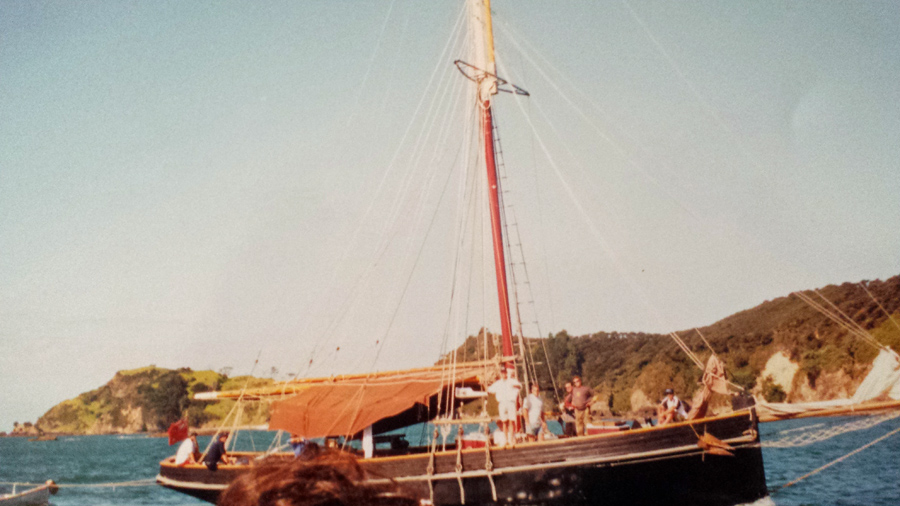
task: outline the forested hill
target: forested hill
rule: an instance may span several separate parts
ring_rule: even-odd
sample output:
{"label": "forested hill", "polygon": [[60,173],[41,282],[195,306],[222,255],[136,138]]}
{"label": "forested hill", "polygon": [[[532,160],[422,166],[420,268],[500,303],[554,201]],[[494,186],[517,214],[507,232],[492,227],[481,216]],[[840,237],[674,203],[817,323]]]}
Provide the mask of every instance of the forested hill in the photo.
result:
{"label": "forested hill", "polygon": [[[230,378],[225,374],[212,371],[194,371],[188,368],[173,370],[151,366],[139,369],[119,371],[107,384],[56,405],[41,417],[35,425],[43,432],[78,434],[94,434],[152,432],[163,431],[174,421],[186,416],[192,428],[216,427],[228,416],[235,404],[234,400],[204,401],[192,400],[195,393],[216,390],[235,390],[247,386],[251,388],[273,384],[273,380],[243,376]],[[241,425],[265,424],[268,420],[268,411],[263,403],[256,403],[245,408]]]}
{"label": "forested hill", "polygon": [[[729,379],[769,399],[794,401],[835,398],[851,395],[868,370],[877,352],[873,346],[854,336],[795,295],[788,295],[740,312],[706,327],[676,332],[703,361],[711,354],[698,333],[702,334],[725,363]],[[696,389],[701,372],[668,335],[627,332],[598,332],[590,335],[572,336],[563,331],[544,339],[529,340],[530,355],[534,356],[538,378],[545,389],[552,388],[548,366],[558,386],[577,373],[599,393],[599,408],[609,407],[613,413],[624,414],[646,408],[660,398],[664,388],[671,386],[685,399]],[[867,330],[879,341],[900,350],[900,275],[884,281],[853,283],[827,286],[818,290],[821,295]],[[460,350],[468,359],[484,356],[484,339],[472,336]],[[812,292],[806,292],[825,306],[830,306]],[[493,342],[488,342],[488,353],[493,353]],[[895,315],[892,322],[886,314]]]}
{"label": "forested hill", "polygon": [[[703,361],[712,353],[700,337],[700,332],[724,361],[730,380],[770,400],[804,401],[850,396],[868,371],[877,350],[792,294],[738,313],[706,327],[676,332]],[[602,332],[574,337],[563,331],[542,339],[528,339],[526,354],[546,392],[578,373],[598,394],[593,408],[624,415],[648,409],[660,398],[663,389],[671,386],[684,398],[690,398],[702,373],[668,335],[627,332]],[[34,424],[42,431],[82,434],[123,433],[164,430],[172,422],[186,414],[192,427],[217,426],[231,410],[235,401],[195,401],[192,394],[212,390],[230,390],[271,384],[274,380],[245,377],[231,378],[212,371],[173,370],[151,367],[119,372],[106,385],[54,406]],[[875,339],[900,351],[900,275],[881,282],[849,283],[821,288],[817,292],[870,332]],[[483,333],[469,338],[459,351],[459,360],[475,359],[492,356],[499,340],[492,335],[485,339]],[[242,425],[266,424],[268,415],[265,403],[254,403],[245,409]]]}

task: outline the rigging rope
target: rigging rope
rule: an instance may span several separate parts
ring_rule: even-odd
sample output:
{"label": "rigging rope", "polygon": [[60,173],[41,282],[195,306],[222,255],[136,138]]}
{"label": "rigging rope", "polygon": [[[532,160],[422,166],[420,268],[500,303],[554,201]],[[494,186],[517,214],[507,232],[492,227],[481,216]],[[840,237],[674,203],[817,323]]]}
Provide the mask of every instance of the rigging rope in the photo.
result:
{"label": "rigging rope", "polygon": [[812,471],[781,486],[778,490],[782,490],[818,473],[846,459],[847,458],[868,448],[879,442],[880,442],[897,433],[900,432],[900,426],[892,431],[849,453],[822,466]]}
{"label": "rigging rope", "polygon": [[[134,487],[151,486],[156,485],[156,481],[153,479],[146,479],[142,480],[136,480],[120,482],[97,483],[91,484],[68,484],[54,483],[54,486],[61,488],[106,488],[129,487]],[[0,485],[25,486],[32,487],[45,485],[45,483],[11,482],[0,482]]]}
{"label": "rigging rope", "polygon": [[[459,38],[465,17],[465,8],[461,8],[454,25],[453,34],[444,47],[436,63],[422,94],[380,181],[372,195],[370,202],[340,257],[331,275],[331,282],[327,284],[333,290],[337,285],[335,281],[351,251],[357,248],[356,240],[367,227],[366,220],[372,213],[388,181],[388,177],[400,164],[399,160],[412,136],[413,131],[429,97],[434,101],[439,96],[453,96],[443,90],[435,92],[435,83],[450,81],[438,79],[440,71],[445,68],[446,55],[450,52],[452,43]],[[345,293],[337,307],[337,312],[316,340],[303,373],[297,376],[309,376],[318,357],[321,346],[325,343],[332,343],[338,326],[345,318],[350,309],[360,297],[362,288],[373,274],[375,269],[386,253],[393,236],[374,246],[371,262],[365,267],[352,284],[353,289]],[[399,214],[393,208],[385,225],[394,224],[399,218]],[[313,319],[307,319],[307,324],[299,335],[307,335]],[[411,162],[407,167],[408,172],[412,172],[420,168]],[[323,300],[329,300],[331,296],[325,296]],[[382,238],[388,234],[382,233]]]}
{"label": "rigging rope", "polygon": [[867,288],[864,283],[859,283],[860,285],[866,293],[896,327],[900,331],[900,324],[882,305]]}
{"label": "rigging rope", "polygon": [[[524,252],[520,230],[514,208],[510,205],[507,209],[512,216],[512,227],[515,231],[522,272],[524,276],[524,285],[527,290],[528,303],[535,316],[534,324],[537,330],[537,336],[541,344],[553,392],[558,403],[560,399],[556,380],[546,346],[546,339],[541,339],[543,335],[534,308],[534,295],[531,288],[531,283]],[[512,244],[507,244],[510,251],[510,268],[512,276],[519,331],[522,336],[524,349],[527,354],[525,358],[530,359],[531,372],[536,381],[537,377],[537,369],[533,352],[525,340],[522,328],[521,307],[522,303],[519,296],[515,264],[512,260],[513,254]],[[508,231],[509,243],[512,243],[511,231]]]}
{"label": "rigging rope", "polygon": [[793,294],[847,331],[851,334],[859,337],[869,344],[880,350],[890,350],[887,347],[880,343],[855,321],[844,313],[820,293],[816,290],[813,291],[830,305],[835,308],[835,311],[830,310],[826,307],[808,295],[802,292],[795,292]]}
{"label": "rigging rope", "polygon": [[[529,115],[525,113],[519,95],[514,95],[514,101],[523,113],[524,118],[547,161],[569,199],[571,205],[575,207],[587,226],[587,230],[600,246],[600,250],[605,254],[621,277],[627,284],[633,293],[637,295],[644,306],[648,308],[653,319],[661,324],[664,320],[656,307],[651,301],[648,293],[638,284],[636,279],[630,275],[625,260],[613,247],[613,241],[610,233],[601,226],[601,222],[596,221],[576,193],[574,183],[569,181],[563,173],[560,164],[551,153],[549,146],[539,134],[536,126]],[[528,101],[534,104],[540,114],[552,128],[552,123],[538,101]],[[557,130],[552,129],[557,138],[563,138]],[[499,59],[497,68],[501,68]],[[584,168],[576,163],[576,167]],[[607,222],[602,223],[607,226]]]}
{"label": "rigging rope", "polygon": [[699,368],[704,371],[705,367],[703,363],[696,354],[693,353],[676,332],[672,332],[669,334],[675,342],[697,366]]}
{"label": "rigging rope", "polygon": [[[814,431],[809,431],[772,441],[766,441],[761,443],[761,447],[768,448],[792,448],[801,447],[824,441],[843,434],[871,428],[880,424],[900,417],[900,411],[879,416],[868,417],[860,420],[856,420],[843,424],[833,426]],[[791,433],[799,429],[792,429],[788,431],[782,433],[792,432]],[[820,424],[813,427],[820,426]]]}
{"label": "rigging rope", "polygon": [[700,330],[697,328],[694,329],[701,338],[710,351],[714,354],[716,354],[715,350],[712,347]]}
{"label": "rigging rope", "polygon": [[[506,204],[506,194],[510,190],[504,187],[507,176],[506,169],[496,115],[494,115],[492,124],[494,148],[496,158],[497,190],[500,210],[501,226],[505,232],[503,237],[507,254],[506,262],[509,267],[509,274],[512,287],[512,297],[516,320],[516,329],[519,347],[518,354],[514,349],[513,354],[522,359],[523,364],[525,395],[530,391],[530,384],[532,380],[536,383],[537,377],[533,357],[530,363],[527,359],[526,353],[530,355],[530,350],[527,346],[522,326],[521,309],[521,301],[519,295],[517,278],[512,246],[512,234],[511,229],[515,226],[518,233],[517,222],[512,204]],[[512,223],[510,218],[506,213],[512,214]]]}

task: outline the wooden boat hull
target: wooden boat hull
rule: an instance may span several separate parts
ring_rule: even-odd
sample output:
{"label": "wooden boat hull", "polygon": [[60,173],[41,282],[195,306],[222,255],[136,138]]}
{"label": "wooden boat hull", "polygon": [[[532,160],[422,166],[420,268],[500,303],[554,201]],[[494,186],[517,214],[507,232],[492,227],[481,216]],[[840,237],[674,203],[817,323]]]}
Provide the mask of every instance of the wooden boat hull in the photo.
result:
{"label": "wooden boat hull", "polygon": [[[474,449],[436,453],[433,457],[427,453],[360,460],[371,481],[393,480],[412,493],[437,505],[510,503],[521,504],[683,504],[724,506],[755,501],[767,494],[755,412],[751,411],[666,426],[592,436],[524,444],[508,449]],[[215,473],[200,466],[176,467],[166,460],[161,465],[158,481],[162,485],[213,503],[228,483],[245,470],[247,466],[222,466]],[[732,455],[717,455],[705,451],[697,444],[705,432],[730,445]]]}

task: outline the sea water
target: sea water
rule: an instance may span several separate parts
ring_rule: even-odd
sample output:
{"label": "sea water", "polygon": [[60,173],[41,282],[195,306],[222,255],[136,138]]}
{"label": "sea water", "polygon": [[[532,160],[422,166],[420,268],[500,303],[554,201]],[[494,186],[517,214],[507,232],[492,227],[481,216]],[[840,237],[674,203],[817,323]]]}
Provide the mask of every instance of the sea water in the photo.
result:
{"label": "sea water", "polygon": [[[197,505],[206,503],[152,484],[161,460],[173,454],[177,446],[168,446],[167,439],[140,435],[118,436],[62,436],[57,441],[30,442],[24,438],[0,438],[0,491],[9,492],[11,482],[41,483],[50,478],[61,485],[59,493],[50,499],[55,506]],[[763,503],[781,506],[900,506],[900,434],[888,438],[790,487],[780,487],[900,427],[900,417],[868,429],[844,434],[825,441],[807,446],[780,449],[764,447],[763,454],[770,497]],[[801,420],[765,424],[761,426],[761,439],[770,441],[789,437],[795,429],[804,425],[818,425],[814,430],[848,422],[846,418],[837,419]],[[266,450],[274,438],[275,433],[243,432],[238,435],[238,450]],[[408,436],[413,443],[426,432],[415,428]],[[199,443],[204,449],[210,438],[200,436]]]}
{"label": "sea water", "polygon": [[[793,448],[763,448],[763,457],[770,497],[777,506],[859,506],[871,505],[900,506],[900,432],[895,434],[812,475],[793,485],[785,487],[788,483],[841,458],[900,427],[900,418],[895,418],[868,429],[845,433],[821,442]],[[792,438],[803,426],[813,426],[810,431],[824,431],[856,421],[856,416],[828,419],[805,419],[762,424],[760,428],[762,442]]]}

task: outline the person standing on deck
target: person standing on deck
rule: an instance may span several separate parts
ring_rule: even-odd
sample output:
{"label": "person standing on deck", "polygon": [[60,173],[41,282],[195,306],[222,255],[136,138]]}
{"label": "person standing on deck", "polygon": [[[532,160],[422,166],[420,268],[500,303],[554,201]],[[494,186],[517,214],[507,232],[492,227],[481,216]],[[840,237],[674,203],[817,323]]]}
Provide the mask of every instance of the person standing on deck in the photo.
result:
{"label": "person standing on deck", "polygon": [[526,427],[526,434],[529,441],[539,440],[544,441],[543,429],[546,425],[544,418],[543,407],[543,401],[540,396],[540,389],[538,384],[534,383],[531,388],[531,392],[526,398],[523,405]]}
{"label": "person standing on deck", "polygon": [[586,434],[586,426],[590,419],[590,403],[593,393],[589,387],[583,385],[580,376],[575,376],[572,381],[573,385],[571,405],[573,405],[575,412],[576,435],[583,436]]}
{"label": "person standing on deck", "polygon": [[572,404],[572,396],[573,386],[571,382],[567,382],[565,385],[566,394],[561,405],[561,419],[564,429],[564,436],[568,437],[572,437],[576,436],[575,419],[574,413],[575,415],[574,407]]}
{"label": "person standing on deck", "polygon": [[487,391],[494,394],[498,403],[499,417],[498,426],[505,436],[507,446],[515,446],[515,436],[517,412],[517,405],[518,397],[521,386],[517,379],[509,377],[509,373],[506,367],[502,366],[500,372],[500,378],[489,386]]}

